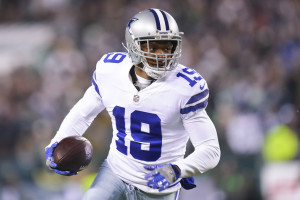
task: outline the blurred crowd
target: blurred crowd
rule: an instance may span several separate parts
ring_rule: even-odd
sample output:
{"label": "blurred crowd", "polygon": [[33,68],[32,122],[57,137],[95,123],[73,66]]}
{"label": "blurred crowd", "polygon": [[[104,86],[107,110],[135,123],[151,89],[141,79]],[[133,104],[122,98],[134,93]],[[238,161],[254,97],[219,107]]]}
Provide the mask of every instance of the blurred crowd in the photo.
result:
{"label": "blurred crowd", "polygon": [[[91,84],[91,79],[96,63],[104,53],[115,51],[125,51],[123,46],[125,27],[132,16],[139,11],[149,8],[159,8],[168,12],[177,20],[180,30],[184,32],[182,64],[195,69],[207,80],[210,91],[210,99],[207,111],[217,128],[222,153],[221,161],[215,169],[196,177],[197,188],[190,191],[183,191],[180,199],[223,200],[273,200],[300,199],[300,175],[299,152],[300,112],[300,2],[296,0],[183,0],[157,0],[146,1],[131,0],[0,0],[0,200],[68,199],[73,200],[79,199],[91,180],[107,153],[111,139],[111,122],[106,112],[101,113],[96,119],[85,135],[92,143],[94,147],[93,161],[89,167],[74,177],[64,177],[51,173],[45,166],[44,150],[57,130],[63,118]],[[188,144],[187,154],[192,151],[192,146]],[[292,172],[291,177],[283,176]]]}

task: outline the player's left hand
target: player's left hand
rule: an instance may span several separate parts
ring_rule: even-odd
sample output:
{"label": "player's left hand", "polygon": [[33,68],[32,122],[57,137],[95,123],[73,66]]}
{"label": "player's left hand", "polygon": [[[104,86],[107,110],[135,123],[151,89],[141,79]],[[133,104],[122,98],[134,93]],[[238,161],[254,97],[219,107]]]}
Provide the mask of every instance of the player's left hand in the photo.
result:
{"label": "player's left hand", "polygon": [[145,179],[148,180],[147,185],[155,189],[159,188],[159,191],[161,191],[165,189],[173,183],[180,177],[181,173],[179,167],[175,165],[173,165],[169,163],[170,164],[158,165],[147,165],[143,167],[151,172],[147,174],[146,173]]}

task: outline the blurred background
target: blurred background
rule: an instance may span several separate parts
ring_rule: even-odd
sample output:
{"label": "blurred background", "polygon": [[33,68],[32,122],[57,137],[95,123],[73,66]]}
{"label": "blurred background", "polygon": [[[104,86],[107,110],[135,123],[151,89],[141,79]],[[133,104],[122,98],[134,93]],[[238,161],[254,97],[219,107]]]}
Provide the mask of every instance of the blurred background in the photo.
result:
{"label": "blurred background", "polygon": [[[180,62],[188,67],[196,69],[207,81],[210,89],[210,99],[207,111],[217,128],[222,153],[221,161],[215,169],[196,177],[197,188],[190,191],[182,191],[180,200],[300,200],[300,173],[299,150],[300,118],[300,2],[296,0],[184,0],[154,0],[148,1],[126,0],[0,0],[0,200],[50,200],[55,199],[78,200],[89,186],[101,163],[106,157],[111,139],[111,129],[110,120],[106,112],[101,113],[96,119],[85,135],[92,143],[94,147],[93,161],[87,169],[72,177],[63,177],[49,171],[45,165],[44,149],[48,144],[71,107],[75,104],[91,84],[91,79],[97,60],[105,53],[113,51],[125,51],[121,44],[124,40],[125,27],[132,16],[141,10],[149,8],[160,8],[170,13],[177,21],[181,31],[185,32],[183,43],[183,55]],[[193,149],[189,143],[187,150],[188,155]]]}

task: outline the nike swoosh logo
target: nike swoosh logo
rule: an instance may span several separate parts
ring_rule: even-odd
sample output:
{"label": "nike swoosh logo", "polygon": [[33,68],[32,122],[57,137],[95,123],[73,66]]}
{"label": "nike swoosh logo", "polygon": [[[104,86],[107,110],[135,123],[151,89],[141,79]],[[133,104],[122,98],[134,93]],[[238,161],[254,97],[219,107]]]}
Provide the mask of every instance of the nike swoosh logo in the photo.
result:
{"label": "nike swoosh logo", "polygon": [[200,89],[203,90],[206,84],[205,82],[203,85],[200,85]]}

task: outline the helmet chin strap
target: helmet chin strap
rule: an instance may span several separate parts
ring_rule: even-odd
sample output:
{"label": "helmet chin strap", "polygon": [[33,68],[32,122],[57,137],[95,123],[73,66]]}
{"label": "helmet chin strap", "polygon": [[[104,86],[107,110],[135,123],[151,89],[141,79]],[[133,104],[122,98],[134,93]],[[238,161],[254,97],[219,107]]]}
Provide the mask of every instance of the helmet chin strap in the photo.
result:
{"label": "helmet chin strap", "polygon": [[157,80],[158,79],[162,78],[163,77],[167,74],[167,71],[160,71],[152,70],[150,66],[149,67],[148,63],[145,64],[141,63],[143,64],[143,68],[142,68],[145,73],[152,78]]}
{"label": "helmet chin strap", "polygon": [[150,68],[145,68],[144,70],[146,74],[152,78],[157,80],[158,79],[163,78],[167,73],[167,71],[155,71],[148,69]]}
{"label": "helmet chin strap", "polygon": [[171,66],[174,65],[172,61],[169,62],[167,66],[165,66],[164,70],[156,70],[148,64],[146,60],[142,58],[142,60],[140,64],[142,65],[140,66],[139,66],[147,75],[154,79],[158,79],[162,78],[167,75],[167,73],[171,70],[166,70],[166,68],[172,67],[172,69],[176,68],[176,66]]}
{"label": "helmet chin strap", "polygon": [[[153,70],[149,69],[150,68],[146,66],[142,63],[144,62],[142,62],[136,65],[134,66],[136,66],[146,73],[147,75],[148,76],[153,79],[157,80],[158,79],[163,77],[161,75],[160,76],[158,72],[157,75],[154,71],[153,73]],[[163,70],[162,72],[164,72]]]}

